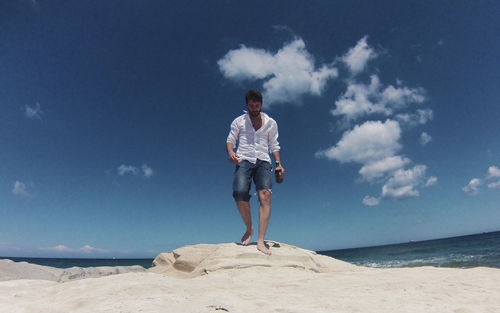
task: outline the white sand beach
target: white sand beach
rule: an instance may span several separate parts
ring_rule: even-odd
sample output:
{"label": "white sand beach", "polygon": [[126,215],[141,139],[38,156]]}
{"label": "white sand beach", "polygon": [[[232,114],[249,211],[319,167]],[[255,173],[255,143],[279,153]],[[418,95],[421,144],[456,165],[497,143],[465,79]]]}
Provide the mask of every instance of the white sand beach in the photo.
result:
{"label": "white sand beach", "polygon": [[265,256],[256,250],[255,245],[241,246],[233,243],[213,245],[204,244],[183,247],[172,252],[160,254],[155,260],[155,266],[146,271],[125,268],[115,274],[109,270],[85,269],[91,274],[62,276],[60,272],[29,264],[14,263],[10,261],[0,263],[0,298],[0,312],[10,313],[23,312],[358,312],[451,312],[455,313],[476,312],[500,313],[500,270],[489,268],[457,269],[425,267],[413,268],[377,269],[360,267],[289,245],[270,242],[272,256]]}

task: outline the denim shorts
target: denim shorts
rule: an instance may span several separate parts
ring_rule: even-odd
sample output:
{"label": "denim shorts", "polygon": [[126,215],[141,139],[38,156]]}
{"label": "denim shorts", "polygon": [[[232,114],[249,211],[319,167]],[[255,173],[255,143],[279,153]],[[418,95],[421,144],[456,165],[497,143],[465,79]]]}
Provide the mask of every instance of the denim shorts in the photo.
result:
{"label": "denim shorts", "polygon": [[269,162],[257,159],[256,165],[246,160],[245,160],[236,165],[233,182],[233,196],[236,201],[249,201],[250,197],[249,193],[251,185],[252,178],[258,191],[267,189],[271,191],[272,183],[272,166]]}

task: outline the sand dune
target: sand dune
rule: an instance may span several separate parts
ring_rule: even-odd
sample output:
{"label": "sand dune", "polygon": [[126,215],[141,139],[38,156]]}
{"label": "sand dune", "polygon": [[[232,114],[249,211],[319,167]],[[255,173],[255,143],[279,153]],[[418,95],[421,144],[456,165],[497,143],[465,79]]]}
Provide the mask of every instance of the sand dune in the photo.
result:
{"label": "sand dune", "polygon": [[487,268],[459,269],[424,267],[417,268],[375,269],[359,267],[292,246],[277,243],[270,248],[274,254],[268,257],[261,254],[252,246],[245,247],[233,244],[187,246],[158,256],[155,262],[156,266],[145,272],[136,272],[62,282],[38,279],[19,279],[0,282],[0,312],[326,312],[451,312],[455,313],[476,312],[500,312],[500,270]]}

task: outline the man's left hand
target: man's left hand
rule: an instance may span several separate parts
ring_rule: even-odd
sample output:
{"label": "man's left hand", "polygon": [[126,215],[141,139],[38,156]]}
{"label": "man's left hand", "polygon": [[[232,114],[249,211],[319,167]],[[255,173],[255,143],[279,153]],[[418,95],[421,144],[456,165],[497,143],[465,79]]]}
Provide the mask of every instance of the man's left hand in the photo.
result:
{"label": "man's left hand", "polygon": [[284,168],[282,166],[280,162],[279,165],[275,167],[275,172],[278,171],[280,171],[280,177],[283,178],[284,178],[285,172]]}

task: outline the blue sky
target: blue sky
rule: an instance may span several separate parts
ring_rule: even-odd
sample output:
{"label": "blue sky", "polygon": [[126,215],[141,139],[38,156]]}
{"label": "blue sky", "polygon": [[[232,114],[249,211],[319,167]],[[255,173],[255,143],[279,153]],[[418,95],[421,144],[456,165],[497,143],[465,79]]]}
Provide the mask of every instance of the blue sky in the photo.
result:
{"label": "blue sky", "polygon": [[[272,215],[267,238],[315,250],[348,248],[500,230],[500,77],[499,2],[491,1],[256,1],[251,3],[232,1],[133,1],[19,0],[0,3],[0,256],[97,257],[151,257],[187,244],[238,241],[245,229],[231,197],[232,168],[224,148],[230,122],[244,110],[244,93],[249,89],[260,89],[264,95],[264,110],[278,122],[282,158],[287,175],[284,183],[273,188]],[[258,203],[254,196],[251,203],[256,224]]]}

